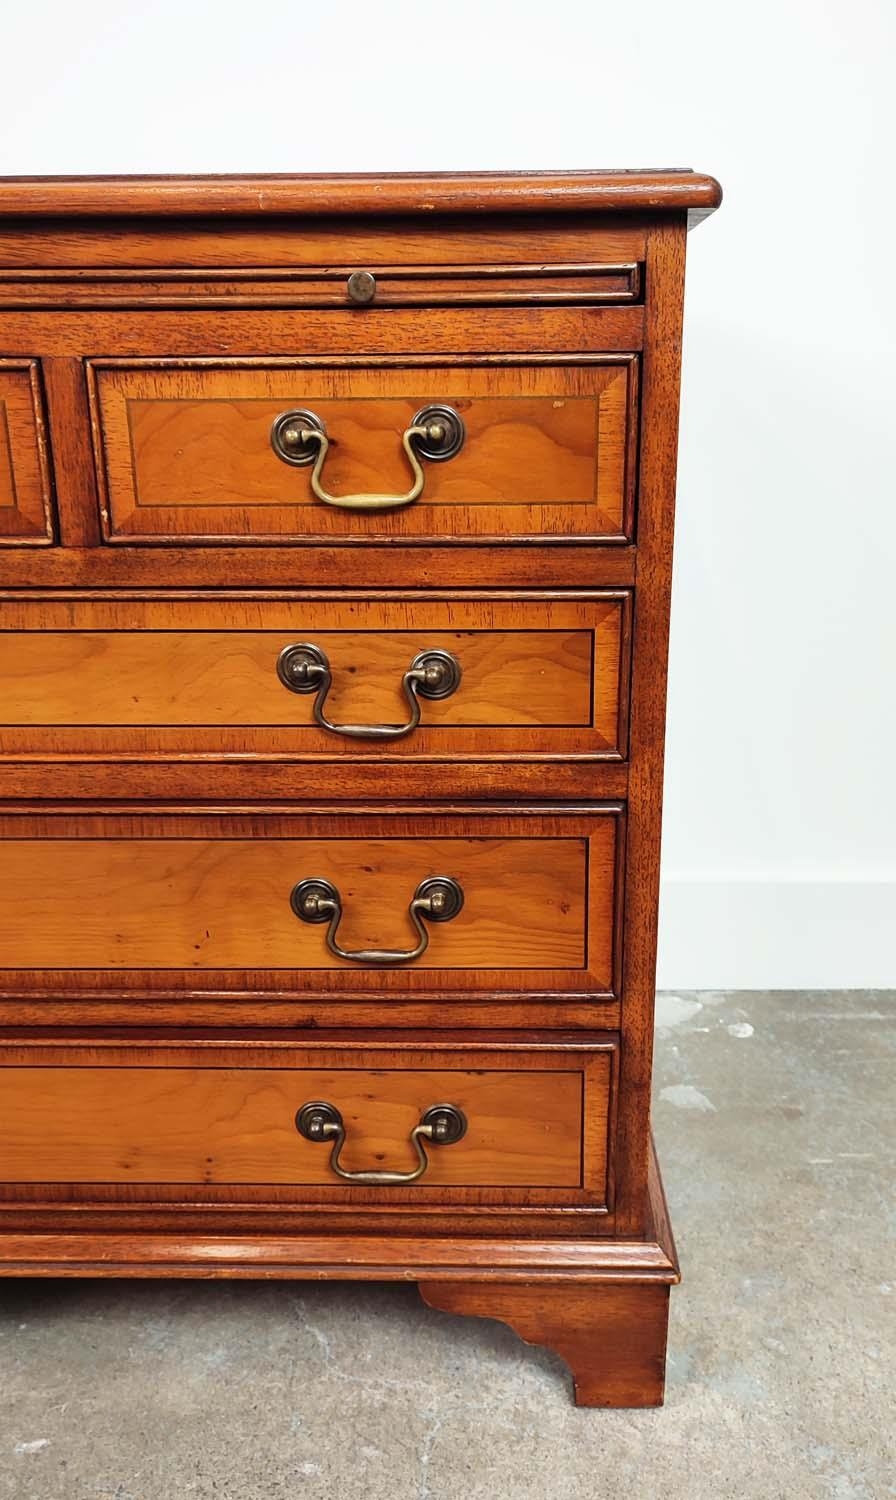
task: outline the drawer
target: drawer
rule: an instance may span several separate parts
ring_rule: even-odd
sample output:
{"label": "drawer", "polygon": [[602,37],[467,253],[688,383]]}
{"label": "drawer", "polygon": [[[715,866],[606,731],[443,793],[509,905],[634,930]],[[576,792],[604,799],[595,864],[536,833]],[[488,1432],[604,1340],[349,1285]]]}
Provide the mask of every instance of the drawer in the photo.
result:
{"label": "drawer", "polygon": [[533,760],[566,754],[619,759],[624,753],[630,597],[626,593],[596,592],[580,595],[504,595],[493,598],[439,595],[316,597],[123,600],[119,598],[21,599],[0,600],[0,719],[4,756],[48,756],[273,756],[331,760],[335,755],[463,761],[522,754]]}
{"label": "drawer", "polygon": [[140,810],[5,814],[0,821],[0,963],[4,992],[40,990],[58,998],[68,990],[183,991],[185,1009],[203,995],[301,991],[303,998],[373,993],[384,1013],[403,996],[429,996],[446,1015],[456,994],[586,995],[595,999],[615,993],[623,810],[615,803],[589,807],[449,809],[413,806],[381,812],[147,812]]}
{"label": "drawer", "polygon": [[46,444],[46,431],[38,363],[31,360],[0,359],[0,545],[47,545],[54,540],[52,492]]}
{"label": "drawer", "polygon": [[622,540],[631,533],[636,427],[637,360],[634,354],[522,357],[484,355],[474,360],[377,359],[301,360],[93,360],[88,366],[105,541],[122,543],[353,541]]}
{"label": "drawer", "polygon": [[0,1048],[0,1196],[16,1199],[15,1184],[76,1184],[83,1199],[123,1187],[132,1201],[149,1195],[148,1188],[190,1188],[190,1201],[257,1197],[266,1189],[300,1189],[303,1197],[414,1197],[507,1202],[535,1191],[535,1201],[607,1202],[616,1048],[615,1037],[567,1046],[497,1041],[488,1046],[444,1036],[425,1049],[374,1034],[357,1041],[180,1042],[115,1039],[63,1043],[34,1039]]}

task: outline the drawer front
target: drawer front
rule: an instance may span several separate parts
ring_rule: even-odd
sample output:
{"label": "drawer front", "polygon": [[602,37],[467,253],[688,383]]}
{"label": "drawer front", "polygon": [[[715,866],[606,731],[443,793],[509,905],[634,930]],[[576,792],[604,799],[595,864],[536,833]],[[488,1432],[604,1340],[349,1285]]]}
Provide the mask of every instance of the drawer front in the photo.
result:
{"label": "drawer front", "polygon": [[[242,1187],[312,1189],[316,1196],[446,1196],[458,1202],[494,1190],[539,1190],[605,1205],[614,1082],[615,1039],[586,1047],[528,1046],[505,1042],[479,1048],[443,1038],[427,1051],[371,1040],[345,1045],[273,1042],[251,1045],[106,1042],[100,1045],[34,1042],[0,1051],[0,1186],[2,1196],[16,1198],[14,1184],[74,1184],[89,1198],[89,1188],[125,1185],[130,1195],[149,1185],[190,1187],[214,1201],[216,1189]],[[401,1175],[406,1181],[357,1181],[357,1173]],[[319,1134],[312,1105],[336,1128]]]}
{"label": "drawer front", "polygon": [[192,999],[203,993],[301,989],[303,996],[374,993],[386,1012],[392,998],[430,993],[446,1011],[453,992],[615,994],[619,953],[616,944],[621,808],[607,804],[588,809],[495,809],[438,812],[422,807],[387,813],[132,814],[128,813],[6,815],[0,823],[0,960],[6,992],[49,985],[56,995],[70,988],[129,984],[154,991],[182,987]]}
{"label": "drawer front", "polygon": [[45,423],[38,365],[36,361],[0,359],[0,545],[47,545],[53,541],[52,493],[46,445]]}
{"label": "drawer front", "polygon": [[[0,601],[0,715],[5,753],[25,758],[43,754],[241,755],[418,757],[436,760],[525,754],[531,758],[571,754],[618,759],[624,752],[629,595],[598,592],[575,597],[507,596],[491,599],[438,596],[270,600],[262,598],[194,601],[101,599]],[[436,670],[434,690],[419,676],[408,684],[406,673]],[[315,666],[299,681],[285,663]]]}
{"label": "drawer front", "polygon": [[[104,488],[102,516],[105,539],[112,542],[405,540],[620,539],[631,533],[637,363],[634,355],[550,357],[538,363],[485,356],[475,363],[396,367],[394,363],[202,362],[92,362],[89,366],[98,466]],[[414,502],[375,509],[348,508],[319,499],[314,490],[320,440],[286,448],[305,465],[284,461],[271,442],[276,424],[290,412],[302,413],[285,431],[320,423],[330,444],[316,481],[333,498],[408,495],[414,474],[404,441],[422,410],[447,406],[462,419],[463,445],[449,458],[434,440],[408,439],[412,448],[436,454],[420,460],[423,488]]]}

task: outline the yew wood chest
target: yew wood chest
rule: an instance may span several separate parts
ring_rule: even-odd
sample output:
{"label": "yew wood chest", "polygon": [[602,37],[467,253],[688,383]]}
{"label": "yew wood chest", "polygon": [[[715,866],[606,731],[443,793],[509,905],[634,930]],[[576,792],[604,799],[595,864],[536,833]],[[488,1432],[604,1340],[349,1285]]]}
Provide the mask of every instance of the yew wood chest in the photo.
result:
{"label": "yew wood chest", "polygon": [[498,1318],[567,1359],[582,1404],[647,1405],[662,1401],[668,1295],[678,1271],[650,1137],[649,1112],[665,689],[686,229],[719,204],[719,185],[690,171],[418,177],[0,180],[0,1274],[413,1279],[435,1308]]}

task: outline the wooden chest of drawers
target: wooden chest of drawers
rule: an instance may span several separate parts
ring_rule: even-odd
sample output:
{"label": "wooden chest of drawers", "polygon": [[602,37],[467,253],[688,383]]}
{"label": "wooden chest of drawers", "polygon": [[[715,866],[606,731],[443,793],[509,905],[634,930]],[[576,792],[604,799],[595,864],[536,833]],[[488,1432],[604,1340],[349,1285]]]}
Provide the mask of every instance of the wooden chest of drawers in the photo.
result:
{"label": "wooden chest of drawers", "polygon": [[362,178],[4,180],[0,191],[0,1274],[414,1278],[434,1307],[500,1318],[568,1360],[582,1404],[650,1405],[662,1399],[668,1293],[678,1271],[650,1141],[649,1103],[665,688],[684,257],[687,228],[720,201],[712,178],[673,172]]}

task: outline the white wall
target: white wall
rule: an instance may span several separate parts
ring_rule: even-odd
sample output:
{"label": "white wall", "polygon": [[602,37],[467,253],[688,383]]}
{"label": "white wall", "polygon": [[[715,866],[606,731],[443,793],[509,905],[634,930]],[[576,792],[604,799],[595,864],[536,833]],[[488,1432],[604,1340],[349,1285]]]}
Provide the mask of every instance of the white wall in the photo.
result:
{"label": "white wall", "polygon": [[669,732],[661,982],[669,986],[896,986],[896,724],[894,720],[896,513],[894,486],[893,9],[887,0],[758,0],[739,8],[714,0],[517,4],[270,3],[61,3],[33,0],[4,16],[1,171],[9,173],[411,169],[692,165],[722,179],[726,204],[691,240]]}

